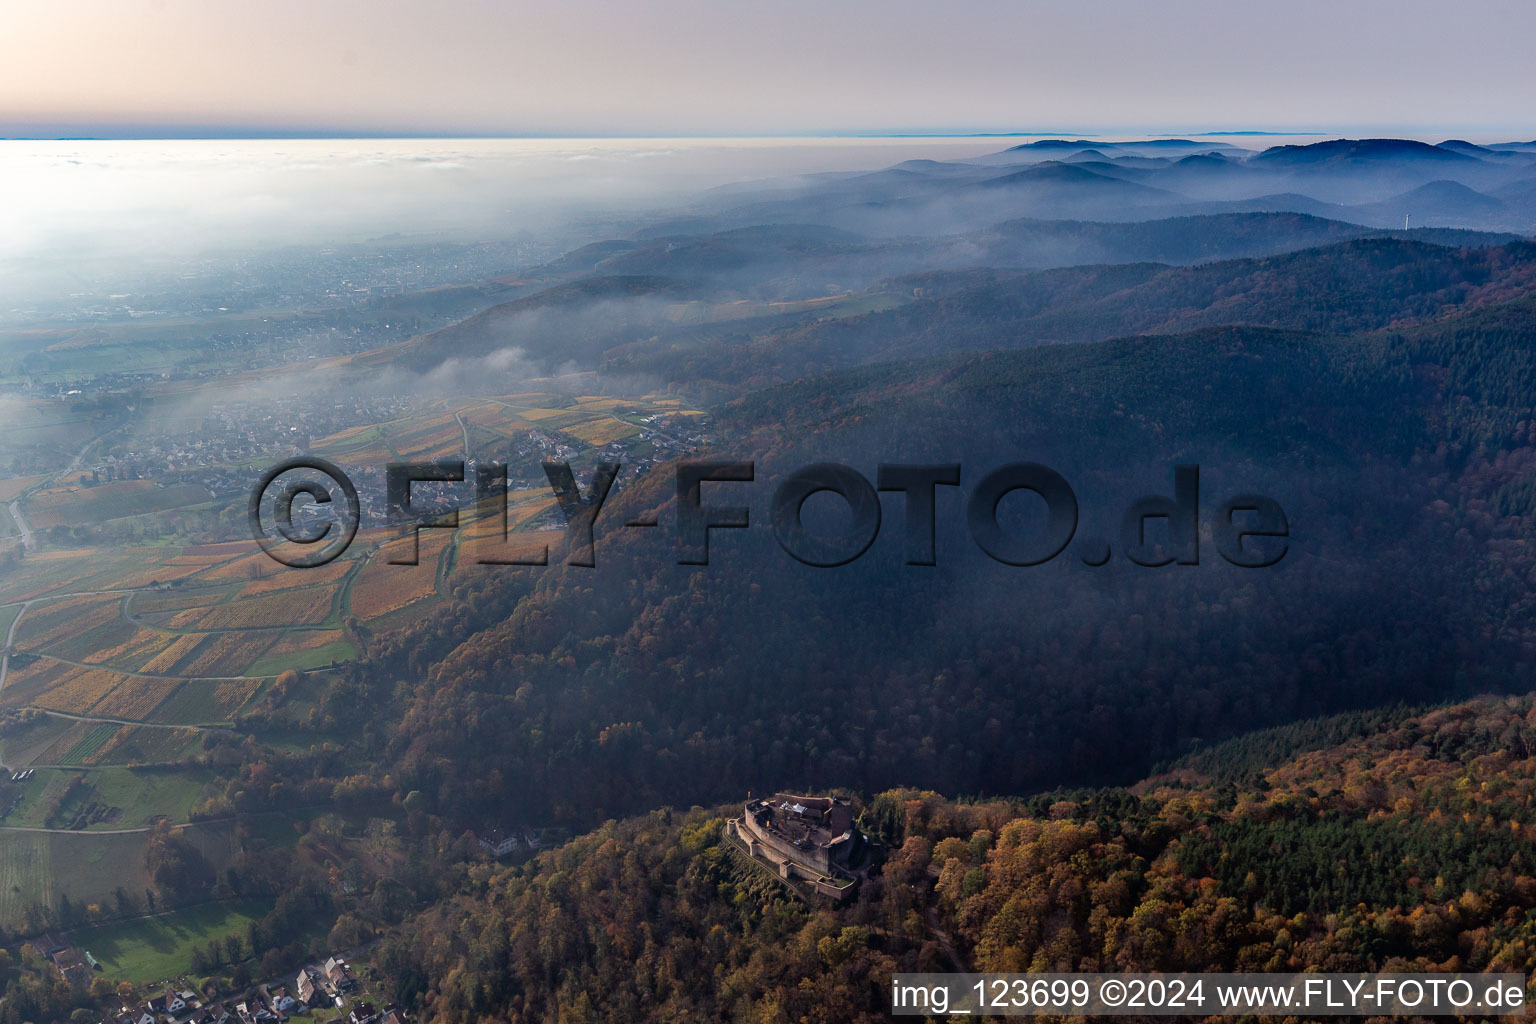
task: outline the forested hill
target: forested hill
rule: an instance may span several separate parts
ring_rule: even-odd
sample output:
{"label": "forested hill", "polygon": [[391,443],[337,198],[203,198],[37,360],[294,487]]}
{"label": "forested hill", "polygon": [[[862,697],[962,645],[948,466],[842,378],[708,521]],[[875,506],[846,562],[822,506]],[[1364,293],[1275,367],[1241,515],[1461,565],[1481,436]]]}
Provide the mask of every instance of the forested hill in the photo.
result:
{"label": "forested hill", "polygon": [[[1001,225],[984,236],[871,243],[848,241],[811,228],[758,229],[628,248],[614,253],[607,243],[586,258],[574,253],[549,273],[550,286],[442,330],[354,358],[355,370],[426,369],[515,353],[518,365],[540,373],[600,369],[611,379],[665,380],[692,391],[738,395],[767,384],[850,366],[950,352],[991,350],[1238,324],[1340,333],[1412,323],[1525,295],[1536,281],[1536,244],[1454,232],[1382,233],[1290,214],[1253,214],[1124,224],[1028,221]],[[1079,256],[1095,262],[1062,267]]]}
{"label": "forested hill", "polygon": [[[616,524],[650,513],[670,524],[674,477],[656,472],[623,489],[599,523],[596,568],[486,569],[430,620],[379,641],[364,670],[399,786],[426,794],[428,811],[456,821],[506,815],[588,828],[613,815],[728,797],[747,788],[845,785],[868,792],[909,784],[953,792],[1024,792],[1065,782],[1127,782],[1189,743],[1332,711],[1524,685],[1531,648],[1529,469],[1536,438],[1518,397],[1532,358],[1516,305],[1418,329],[1339,337],[1243,328],[887,364],[771,388],[720,410],[717,456],[756,460],[756,483],[711,485],[709,503],[751,504],[753,529],[715,532],[709,567],[676,566],[670,531],[629,531]],[[1280,502],[1294,529],[1286,558],[1263,572],[1227,565],[1206,542],[1200,566],[1084,565],[1075,546],[1048,565],[1020,569],[990,561],[964,531],[964,492],[993,467],[1018,460],[1041,461],[1067,476],[1081,501],[1080,538],[1103,537],[1119,550],[1119,513],[1139,494],[1171,494],[1173,463],[1199,463],[1204,520],[1230,494],[1258,491]],[[848,463],[873,478],[877,462],[962,462],[964,487],[939,494],[937,567],[903,566],[902,510],[893,502],[877,542],[860,560],[835,570],[803,567],[778,547],[766,520],[772,491],[790,470],[823,459]],[[520,785],[480,786],[462,770],[468,764]]]}
{"label": "forested hill", "polygon": [[1025,273],[989,271],[927,273],[888,282],[880,287],[901,302],[864,315],[820,319],[751,336],[727,335],[638,341],[609,351],[603,365],[610,374],[653,373],[674,381],[736,382],[736,392],[814,373],[887,360],[962,351],[990,351],[1055,343],[1095,341],[1141,333],[1174,333],[1209,326],[1237,324],[1340,333],[1404,326],[1528,295],[1536,280],[1536,245],[1527,242],[1482,249],[1456,249],[1393,239],[1363,239],[1273,256],[1173,267],[1150,263],[1074,267]]}
{"label": "forested hill", "polygon": [[845,1022],[887,1020],[889,977],[896,971],[1295,971],[1536,970],[1536,701],[1522,696],[1300,724],[1266,740],[1293,751],[1273,762],[1240,743],[1213,749],[1175,771],[1126,789],[1064,791],[1022,799],[961,804],[923,791],[890,791],[861,804],[861,824],[890,843],[891,858],[850,907],[809,907],[732,852],[720,829],[731,806],[613,822],[519,868],[481,867],[467,891],[424,912],[385,940],[377,957],[399,1000],[430,1022],[511,1021],[647,1022],[652,1021]]}
{"label": "forested hill", "polygon": [[698,281],[740,290],[744,296],[767,299],[794,299],[868,287],[883,279],[926,271],[979,267],[1033,269],[1096,264],[1148,262],[1187,264],[1270,255],[1363,237],[1386,237],[1457,247],[1499,245],[1519,240],[1516,235],[1443,228],[1388,231],[1301,213],[1249,212],[1178,217],[1136,222],[1109,222],[1025,219],[1007,221],[977,232],[877,240],[814,224],[760,225],[710,233],[616,239],[583,247],[526,274],[525,279],[553,284],[579,277],[646,276]]}

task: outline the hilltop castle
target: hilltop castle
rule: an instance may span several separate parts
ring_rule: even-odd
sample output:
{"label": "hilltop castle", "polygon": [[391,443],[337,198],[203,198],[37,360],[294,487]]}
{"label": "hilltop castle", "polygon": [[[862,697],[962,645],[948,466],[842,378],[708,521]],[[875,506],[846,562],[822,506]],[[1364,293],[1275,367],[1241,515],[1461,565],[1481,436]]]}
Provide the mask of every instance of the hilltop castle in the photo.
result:
{"label": "hilltop castle", "polygon": [[728,820],[727,833],[741,841],[751,856],[773,868],[782,879],[807,881],[816,892],[840,900],[851,894],[870,857],[871,845],[853,822],[850,806],[836,797],[815,797],[778,793],[768,799],[747,799],[742,817]]}

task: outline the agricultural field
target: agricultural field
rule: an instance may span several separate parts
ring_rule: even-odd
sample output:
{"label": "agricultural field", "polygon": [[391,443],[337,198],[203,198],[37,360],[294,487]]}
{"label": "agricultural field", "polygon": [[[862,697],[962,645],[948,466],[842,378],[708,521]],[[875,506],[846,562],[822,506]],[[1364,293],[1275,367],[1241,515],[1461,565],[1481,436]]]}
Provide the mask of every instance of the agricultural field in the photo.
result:
{"label": "agricultural field", "polygon": [[536,407],[522,410],[521,417],[535,423],[542,423],[547,420],[568,416],[568,410],[561,408],[548,408]]}
{"label": "agricultural field", "polygon": [[[650,455],[657,446],[639,437],[655,417],[690,414],[680,400],[660,393],[633,398],[591,394],[592,384],[562,377],[532,384],[545,390],[460,401],[444,399],[322,437],[307,446],[351,469],[405,459],[459,458],[466,452],[518,465],[504,520],[466,511],[460,531],[422,530],[419,566],[389,565],[410,542],[374,525],[365,526],[345,556],[323,567],[298,572],[277,565],[242,533],[246,526],[200,485],[112,479],[101,458],[154,447],[144,434],[93,435],[103,421],[52,403],[26,429],[54,455],[75,456],[78,468],[61,477],[22,476],[0,481],[0,502],[19,500],[36,540],[0,568],[0,636],[15,622],[15,644],[0,691],[0,810],[0,925],[21,924],[26,907],[67,895],[74,901],[107,900],[117,888],[143,893],[143,831],[156,820],[182,824],[207,797],[210,770],[195,763],[212,729],[232,730],[285,670],[304,672],[285,697],[290,714],[318,706],[331,684],[324,669],[360,657],[368,637],[429,612],[448,578],[478,558],[527,559],[562,542],[562,531],[543,529],[556,505],[537,466],[544,458],[589,458],[595,449],[621,442],[627,451]],[[109,970],[163,974],[152,958],[173,947],[169,960],[181,965],[180,939],[148,933],[142,940],[110,933],[89,941]],[[212,842],[211,862],[227,862],[231,832],[203,823],[187,831]],[[316,741],[309,734],[272,732],[259,737],[275,750],[304,749]],[[17,547],[15,522],[0,516],[1,543]],[[10,775],[25,768],[36,774],[13,783]]]}
{"label": "agricultural field", "polygon": [[26,927],[26,910],[34,905],[56,906],[59,896],[67,894],[73,901],[87,903],[110,903],[118,888],[141,895],[149,881],[144,866],[145,834],[93,835],[88,833],[66,834],[8,831],[0,831],[0,926],[13,929]]}
{"label": "agricultural field", "polygon": [[0,638],[7,636],[11,625],[22,610],[22,606],[17,604],[0,607]]}
{"label": "agricultural field", "polygon": [[[663,394],[628,397],[598,395],[589,376],[531,382],[529,392],[389,405],[376,423],[326,419],[302,445],[352,471],[400,460],[472,457],[515,465],[503,542],[501,516],[478,521],[468,508],[461,531],[422,531],[419,567],[386,564],[406,544],[370,519],[344,557],[303,572],[278,566],[245,534],[240,481],[264,463],[245,445],[246,423],[218,442],[200,433],[224,396],[183,381],[154,386],[139,409],[171,410],[162,421],[146,423],[125,405],[34,401],[6,442],[30,451],[0,483],[0,507],[17,500],[33,536],[23,550],[17,520],[0,513],[0,637],[15,623],[15,644],[0,690],[0,851],[0,928],[25,928],[27,908],[70,901],[114,908],[118,888],[140,898],[148,883],[143,866],[147,827],[164,820],[179,827],[218,790],[212,768],[196,763],[216,734],[241,731],[245,715],[263,702],[277,676],[291,669],[303,674],[285,690],[283,712],[301,720],[331,693],[330,666],[362,657],[370,638],[431,611],[447,579],[477,558],[527,558],[562,543],[562,531],[542,529],[555,505],[538,465],[547,458],[585,459],[616,442],[640,456],[654,453],[647,417],[686,412],[680,400]],[[242,928],[267,908],[237,903],[86,930],[74,937],[114,976],[148,980],[184,969],[189,944]],[[28,343],[48,357],[40,381],[116,359],[124,366],[194,368],[201,340],[192,324],[58,330]],[[233,825],[203,822],[185,828],[217,869],[234,855]],[[276,753],[343,739],[278,727],[254,737]],[[271,828],[277,841],[293,841],[292,821],[257,816],[250,828]],[[248,378],[238,373],[220,380],[217,392]],[[252,373],[248,382],[272,384],[272,374]]]}
{"label": "agricultural field", "polygon": [[191,607],[211,605],[227,599],[237,592],[235,584],[222,587],[200,585],[197,589],[166,592],[139,592],[129,596],[124,612],[131,617],[155,624],[160,621],[154,616],[166,616],[170,613]]}
{"label": "agricultural field", "polygon": [[[241,709],[260,686],[263,678],[234,672],[224,679],[217,673],[191,677],[163,677],[131,675],[109,669],[88,668],[40,658],[22,668],[13,667],[0,694],[0,708],[32,707],[64,713],[139,722],[155,721],[176,724],[226,721]],[[209,634],[186,638],[210,648],[201,655],[213,667],[238,664],[271,643],[276,632],[269,632],[244,645],[221,651],[217,646],[228,639]],[[325,649],[324,665],[349,650],[355,655],[355,649],[342,642],[333,642],[315,650]],[[215,693],[220,696],[210,704],[209,698],[189,696],[198,693]],[[231,634],[233,640],[244,644],[249,634]],[[205,709],[194,715],[186,709],[191,705]]]}
{"label": "agricultural field", "polygon": [[[95,436],[96,428],[89,414],[51,400],[35,399],[31,400],[18,400],[11,413],[7,429],[7,442],[12,448],[21,449],[34,446],[77,449]],[[30,332],[0,331],[0,344],[8,344],[13,339]]]}
{"label": "agricultural field", "polygon": [[11,767],[133,765],[162,764],[176,761],[192,752],[201,739],[200,730],[185,728],[168,728],[157,725],[137,726],[53,716],[47,716],[8,738],[5,748]]}
{"label": "agricultural field", "polygon": [[100,573],[90,580],[91,587],[97,589],[130,591],[183,581],[193,576],[199,569],[194,565],[167,564],[163,561],[164,549],[140,549],[138,565],[121,567],[110,572]]}
{"label": "agricultural field", "polygon": [[[48,716],[45,721],[62,724],[66,727],[53,734],[53,740],[48,746],[37,748],[31,759],[23,763],[35,766],[56,766],[69,763],[75,751],[83,748],[95,750],[120,727],[115,724],[65,718],[61,716]],[[98,738],[94,741],[90,738],[94,735]]]}
{"label": "agricultural field", "polygon": [[[0,783],[0,823],[9,828],[56,829],[80,831],[109,831],[147,827],[161,820],[182,824],[202,799],[207,776],[203,769],[192,766],[163,767],[83,764],[78,763],[36,768],[30,779]],[[98,725],[79,735],[76,750],[90,753],[67,755],[87,757],[115,743],[151,748],[158,743],[163,754],[196,746],[197,730],[132,727],[119,728]]]}
{"label": "agricultural field", "polygon": [[259,921],[271,908],[271,902],[258,900],[201,904],[145,918],[115,922],[74,930],[70,935],[71,942],[81,949],[87,950],[99,961],[106,976],[141,984],[177,975],[185,970],[194,946],[204,946],[232,932],[244,936],[250,925]]}
{"label": "agricultural field", "polygon": [[499,425],[503,431],[532,427],[547,434],[563,435],[579,447],[603,447],[618,441],[633,439],[644,431],[644,417],[660,415],[694,415],[696,411],[682,409],[679,400],[656,396],[636,399],[586,395],[564,402],[547,401],[555,396],[540,395],[522,397],[545,399],[547,404],[517,407],[508,400],[497,400],[498,404],[504,403],[502,417],[515,417],[503,425],[495,424],[487,415],[487,405],[476,406],[462,413],[466,421],[494,429]]}
{"label": "agricultural field", "polygon": [[408,537],[394,539],[380,545],[351,587],[348,596],[350,614],[364,621],[378,619],[433,596],[436,591],[440,565],[450,552],[453,530],[422,530],[419,534],[418,565],[389,564],[389,559],[409,557],[412,540]]}
{"label": "agricultural field", "polygon": [[305,630],[290,633],[267,649],[266,653],[249,666],[248,671],[251,675],[265,676],[278,674],[289,669],[304,670],[328,666],[333,662],[350,661],[358,656],[358,649],[341,630]]}
{"label": "agricultural field", "polygon": [[322,566],[301,570],[276,571],[267,576],[254,579],[239,590],[237,597],[248,598],[274,592],[338,582],[356,567],[355,560],[342,558]]}
{"label": "agricultural field", "polygon": [[58,757],[57,763],[66,766],[77,766],[92,762],[103,749],[110,744],[122,727],[108,723],[94,726],[84,733],[80,739]]}
{"label": "agricultural field", "polygon": [[166,623],[170,629],[202,632],[235,629],[268,629],[319,624],[332,616],[337,587],[333,585],[313,588],[300,595],[284,591],[251,598],[236,599],[206,608],[190,608],[171,617]]}
{"label": "agricultural field", "polygon": [[[555,437],[579,450],[635,439],[645,428],[644,416],[690,414],[695,411],[682,409],[680,400],[659,394],[634,398],[549,392],[530,392],[475,400],[462,404],[445,401],[437,403],[432,410],[388,422],[349,428],[313,442],[315,452],[351,464],[379,465],[392,460],[461,457],[465,432],[469,435],[471,452],[499,451],[508,444],[527,444],[529,432]],[[461,431],[455,412],[465,427]]]}
{"label": "agricultural field", "polygon": [[504,537],[502,517],[498,514],[475,517],[464,524],[459,531],[459,567],[472,566],[479,560],[521,561],[541,557],[545,550],[556,550],[564,537],[562,530],[530,530],[518,532],[528,522],[558,506],[547,490],[532,493],[536,496],[517,501],[517,491],[509,494],[509,506],[506,510]]}
{"label": "agricultural field", "polygon": [[387,429],[391,447],[403,458],[417,460],[454,457],[462,452],[462,434],[457,421],[451,412],[423,417],[416,417],[390,424]]}
{"label": "agricultural field", "polygon": [[208,501],[212,495],[197,485],[180,484],[163,487],[147,480],[126,480],[87,486],[65,486],[46,488],[35,492],[23,501],[23,513],[34,528],[97,523],[112,519],[166,510]]}
{"label": "agricultural field", "polygon": [[90,765],[109,764],[150,765],[176,763],[197,750],[202,735],[200,731],[191,729],[173,729],[145,726],[127,726],[117,730],[109,741],[85,760]]}
{"label": "agricultural field", "polygon": [[26,601],[48,595],[90,589],[82,585],[87,578],[95,573],[96,569],[79,551],[51,551],[28,555],[21,563],[9,565],[0,577],[0,600],[9,603]]}
{"label": "agricultural field", "polygon": [[84,724],[72,719],[29,711],[25,720],[7,716],[0,737],[0,760],[13,771],[37,763],[53,763],[42,759],[42,755],[50,750],[61,737],[75,727]]}
{"label": "agricultural field", "polygon": [[174,692],[185,684],[180,680],[135,677],[120,683],[111,690],[90,709],[95,716],[119,718],[131,721],[144,721],[149,719],[154,711]]}
{"label": "agricultural field", "polygon": [[567,428],[567,432],[589,445],[600,447],[639,434],[641,429],[635,425],[614,417],[604,415],[592,419],[573,427]]}
{"label": "agricultural field", "polygon": [[284,571],[284,567],[277,564],[253,544],[247,544],[238,556],[215,563],[206,564],[198,570],[197,581],[202,584],[235,580],[244,581],[259,580],[270,576],[283,577],[291,574]]}
{"label": "agricultural field", "polygon": [[255,659],[268,649],[282,632],[274,630],[236,631],[209,635],[196,651],[193,660],[185,666],[182,674],[198,678],[219,678],[244,674]]}
{"label": "agricultural field", "polygon": [[[88,800],[114,810],[117,827],[134,827],[151,824],[163,818],[175,823],[187,821],[191,811],[201,802],[208,776],[202,768],[140,768],[106,767],[86,773],[92,787]],[[196,731],[132,727],[124,731],[128,738],[119,742],[159,743],[165,750],[196,743]],[[143,740],[149,733],[164,738]]]}
{"label": "agricultural field", "polygon": [[55,657],[70,657],[69,650],[76,646],[84,649],[74,651],[72,660],[136,672],[145,670],[145,666],[158,657],[177,639],[177,635],[155,629],[143,627],[125,617],[85,633],[78,644],[64,643],[48,649],[45,653]]}
{"label": "agricultural field", "polygon": [[15,499],[28,490],[44,482],[47,477],[40,475],[34,475],[0,480],[0,502],[9,502]]}
{"label": "agricultural field", "polygon": [[[67,895],[75,904],[113,906],[118,888],[141,899],[149,881],[143,862],[148,831],[112,834],[96,832],[53,833],[0,831],[0,927],[17,930],[27,927],[27,908],[36,905],[56,906],[60,897]],[[195,845],[216,869],[227,864],[237,848],[234,829],[229,822],[202,822],[187,827],[180,833]]]}
{"label": "agricultural field", "polygon": [[182,665],[190,662],[200,647],[206,644],[210,638],[207,634],[185,634],[177,636],[169,637],[167,642],[142,665],[140,671],[152,674],[166,674],[175,671]]}
{"label": "agricultural field", "polygon": [[312,442],[312,450],[326,458],[344,461],[349,464],[380,465],[399,458],[399,454],[390,445],[384,430],[379,424],[348,429]]}
{"label": "agricultural field", "polygon": [[42,657],[24,666],[12,665],[4,689],[0,693],[0,705],[7,707],[33,707],[73,714],[143,720],[181,684],[181,680],[135,676],[109,669],[78,666]]}
{"label": "agricultural field", "polygon": [[382,444],[382,432],[379,424],[351,427],[312,441],[312,448],[319,452],[330,454],[342,454],[353,453],[372,446]]}
{"label": "agricultural field", "polygon": [[0,698],[6,706],[31,706],[70,713],[85,714],[119,684],[130,684],[136,678],[106,669],[89,669],[45,659],[40,659],[19,670],[13,667]]}
{"label": "agricultural field", "polygon": [[[17,655],[11,659],[0,699],[0,707],[30,707],[116,719],[193,724],[228,721],[249,703],[264,677],[292,668],[307,669],[356,658],[359,650],[341,631],[334,612],[349,574],[360,571],[367,548],[361,544],[353,556],[316,570],[264,572],[278,568],[246,543],[141,549],[136,554],[154,556],[159,562],[148,564],[139,556],[132,571],[138,575],[207,574],[211,581],[120,592],[47,595],[0,609],[0,631],[21,615],[15,638]],[[89,581],[124,582],[127,559],[94,559],[95,549],[81,549],[23,563],[26,570],[41,564],[76,587]],[[42,587],[44,573],[25,573],[19,582],[6,576],[23,598]],[[156,710],[170,700],[164,717]],[[218,686],[226,678],[237,684]]]}
{"label": "agricultural field", "polygon": [[16,646],[23,651],[39,651],[118,617],[121,596],[108,594],[71,597],[35,604],[26,611],[16,636]]}
{"label": "agricultural field", "polygon": [[211,724],[228,722],[257,696],[263,685],[263,679],[252,678],[224,680],[189,680],[155,711],[154,718],[157,722],[168,724]]}
{"label": "agricultural field", "polygon": [[30,553],[20,563],[9,566],[0,575],[0,604],[90,591],[119,591],[153,587],[192,577],[202,566],[181,562],[176,556],[177,547],[167,545],[69,548]]}
{"label": "agricultural field", "polygon": [[246,537],[238,540],[224,541],[213,543],[188,545],[182,548],[179,558],[193,560],[203,564],[225,561],[251,553],[253,549],[253,542]]}
{"label": "agricultural field", "polygon": [[128,665],[123,665],[114,660],[121,656],[132,654],[155,643],[158,634],[141,629],[121,615],[121,603],[118,616],[65,637],[49,645],[45,652],[54,657],[99,665],[135,668],[139,662],[133,661]]}

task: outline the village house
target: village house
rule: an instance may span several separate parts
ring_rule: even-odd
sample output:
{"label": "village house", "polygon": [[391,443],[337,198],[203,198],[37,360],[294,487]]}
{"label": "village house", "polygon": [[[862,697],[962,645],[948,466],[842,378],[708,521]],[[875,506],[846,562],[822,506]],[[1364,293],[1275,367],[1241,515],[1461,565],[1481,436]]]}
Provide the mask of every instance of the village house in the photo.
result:
{"label": "village house", "polygon": [[520,844],[520,840],[514,831],[497,828],[490,828],[479,835],[479,845],[493,856],[499,858],[515,852]]}
{"label": "village house", "polygon": [[332,956],[324,963],[324,971],[327,978],[338,991],[348,991],[356,987],[356,979],[349,967],[344,961]]}
{"label": "village house", "polygon": [[319,973],[314,967],[306,966],[300,970],[295,983],[295,993],[299,1001],[308,1006],[314,1005],[325,996],[319,989]]}

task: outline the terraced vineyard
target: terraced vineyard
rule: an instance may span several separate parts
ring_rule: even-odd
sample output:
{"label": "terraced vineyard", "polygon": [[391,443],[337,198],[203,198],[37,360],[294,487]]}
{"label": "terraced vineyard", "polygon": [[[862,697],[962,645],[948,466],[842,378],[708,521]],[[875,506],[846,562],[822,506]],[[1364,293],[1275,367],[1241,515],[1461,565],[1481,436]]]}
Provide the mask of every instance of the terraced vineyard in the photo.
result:
{"label": "terraced vineyard", "polygon": [[112,724],[103,724],[95,727],[88,732],[63,755],[59,758],[58,763],[62,765],[83,765],[98,751],[109,743],[118,732],[119,726]]}
{"label": "terraced vineyard", "polygon": [[202,680],[188,680],[163,704],[156,709],[155,720],[169,724],[203,724],[227,722],[253,699],[263,686],[263,679],[233,679],[220,681]]}
{"label": "terraced vineyard", "polygon": [[[244,534],[244,516],[226,516],[226,540],[189,542],[180,529],[220,506],[203,487],[138,479],[93,481],[86,472],[0,480],[0,493],[20,502],[33,529],[46,530],[46,540],[0,567],[0,637],[16,626],[0,675],[0,877],[0,927],[21,924],[30,906],[107,899],[120,887],[135,895],[145,890],[144,830],[157,823],[186,824],[197,806],[229,806],[199,758],[284,701],[310,716],[324,705],[332,667],[358,658],[371,638],[430,614],[463,571],[480,557],[523,557],[559,543],[554,499],[542,478],[541,459],[572,458],[579,474],[598,449],[619,443],[640,456],[652,454],[650,419],[685,413],[679,400],[662,395],[622,398],[586,393],[588,387],[425,404],[398,418],[354,426],[311,442],[311,449],[351,470],[394,460],[475,457],[523,462],[508,497],[505,521],[466,509],[459,531],[421,531],[419,566],[390,565],[411,543],[392,532],[366,524],[344,556],[323,567],[303,571],[279,566]],[[210,864],[224,863],[232,851],[229,832],[202,824],[184,834],[209,844]],[[295,753],[336,741],[333,736],[301,735],[264,738]],[[98,527],[127,530],[143,542],[69,543]],[[82,420],[62,435],[77,451],[89,438]],[[278,842],[291,843],[296,833],[286,823],[272,830]],[[291,669],[306,675],[282,687],[273,681]]]}

